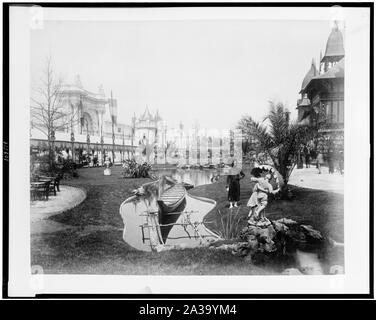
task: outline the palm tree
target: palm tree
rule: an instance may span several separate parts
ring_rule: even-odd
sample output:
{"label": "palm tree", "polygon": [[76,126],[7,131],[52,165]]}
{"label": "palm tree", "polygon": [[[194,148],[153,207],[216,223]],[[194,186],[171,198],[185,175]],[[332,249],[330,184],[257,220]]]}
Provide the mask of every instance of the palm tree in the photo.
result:
{"label": "palm tree", "polygon": [[302,126],[290,120],[290,114],[282,103],[270,102],[270,111],[264,120],[260,123],[255,121],[249,116],[245,116],[239,121],[238,128],[241,129],[245,137],[255,139],[259,142],[261,150],[269,156],[272,161],[274,166],[279,172],[283,178],[284,182],[284,186],[282,189],[282,196],[287,197],[288,193],[287,184],[291,173],[296,163],[296,156],[302,145],[312,138],[312,134],[311,129],[307,126]]}

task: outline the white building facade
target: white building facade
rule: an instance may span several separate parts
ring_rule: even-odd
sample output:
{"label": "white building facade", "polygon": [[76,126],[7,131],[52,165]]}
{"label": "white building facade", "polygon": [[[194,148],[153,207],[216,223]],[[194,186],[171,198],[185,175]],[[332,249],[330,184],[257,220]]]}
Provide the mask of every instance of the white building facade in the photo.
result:
{"label": "white building facade", "polygon": [[[125,159],[130,158],[134,148],[132,145],[132,126],[117,122],[117,100],[106,97],[102,86],[99,86],[98,92],[91,92],[83,88],[79,76],[77,76],[73,84],[64,84],[61,88],[59,94],[61,108],[65,116],[60,119],[60,126],[57,122],[57,129],[53,132],[52,137],[57,154],[62,152],[75,162],[79,163],[85,160],[91,163],[95,157],[100,165],[104,162],[106,157],[118,163]],[[40,131],[37,126],[32,123],[30,130],[30,141],[31,147],[42,151],[48,149],[48,140],[46,134]],[[113,113],[111,116],[111,104],[113,107]]]}

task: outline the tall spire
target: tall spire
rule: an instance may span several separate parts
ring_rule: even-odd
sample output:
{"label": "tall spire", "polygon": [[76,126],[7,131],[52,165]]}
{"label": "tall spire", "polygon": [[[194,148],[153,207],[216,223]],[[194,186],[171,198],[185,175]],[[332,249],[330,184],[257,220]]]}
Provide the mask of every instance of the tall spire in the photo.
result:
{"label": "tall spire", "polygon": [[343,38],[341,31],[339,30],[338,21],[334,21],[334,24],[326,44],[326,48],[324,56],[322,60],[322,62],[329,62],[338,61],[344,57],[345,53],[344,51]]}
{"label": "tall spire", "polygon": [[339,25],[338,20],[334,20],[333,30],[338,31],[339,30],[339,26],[337,25]]}
{"label": "tall spire", "polygon": [[323,70],[322,65],[323,65],[322,62],[322,52],[320,49],[320,53],[319,68],[319,74],[323,73],[322,72],[322,68]]}
{"label": "tall spire", "polygon": [[140,118],[142,120],[152,120],[152,116],[149,110],[148,105],[147,103],[146,106],[145,110],[143,114]]}
{"label": "tall spire", "polygon": [[312,58],[311,67],[313,70],[314,76],[318,75],[317,74],[317,70],[316,63],[314,58]]}

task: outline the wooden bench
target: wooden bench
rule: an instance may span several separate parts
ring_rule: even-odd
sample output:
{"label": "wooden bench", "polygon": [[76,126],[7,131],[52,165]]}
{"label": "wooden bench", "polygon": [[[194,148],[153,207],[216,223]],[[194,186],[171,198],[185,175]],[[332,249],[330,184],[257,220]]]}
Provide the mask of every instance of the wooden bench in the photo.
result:
{"label": "wooden bench", "polygon": [[59,189],[60,181],[60,177],[56,176],[39,176],[38,179],[38,181],[50,181],[51,183],[50,188],[52,192],[53,190],[54,195],[56,195],[56,191],[60,192],[60,187]]}
{"label": "wooden bench", "polygon": [[30,182],[30,188],[31,198],[32,200],[41,199],[45,198],[45,200],[48,200],[48,198],[50,190],[50,181],[33,181],[35,182]]}

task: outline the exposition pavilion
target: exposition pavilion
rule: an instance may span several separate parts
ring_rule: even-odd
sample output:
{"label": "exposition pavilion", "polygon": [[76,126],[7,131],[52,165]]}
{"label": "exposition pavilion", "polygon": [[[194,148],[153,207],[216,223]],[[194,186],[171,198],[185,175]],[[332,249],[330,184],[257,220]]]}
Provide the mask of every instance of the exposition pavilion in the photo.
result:
{"label": "exposition pavilion", "polygon": [[[117,163],[130,158],[133,152],[139,144],[139,140],[146,139],[152,142],[155,138],[157,130],[161,125],[162,119],[158,112],[153,116],[150,112],[147,107],[144,113],[137,118],[135,114],[132,118],[130,125],[119,122],[117,118],[117,100],[111,97],[106,96],[102,86],[98,87],[98,92],[91,92],[85,89],[82,84],[79,76],[76,76],[74,83],[62,85],[59,95],[62,110],[66,113],[65,125],[61,126],[52,133],[50,138],[54,140],[55,150],[57,154],[62,154],[71,159],[75,162],[80,163],[85,159],[92,159],[97,158],[99,164],[101,164],[108,158]],[[38,153],[42,153],[48,150],[48,143],[47,136],[31,123],[30,134],[30,140],[31,152]]]}

